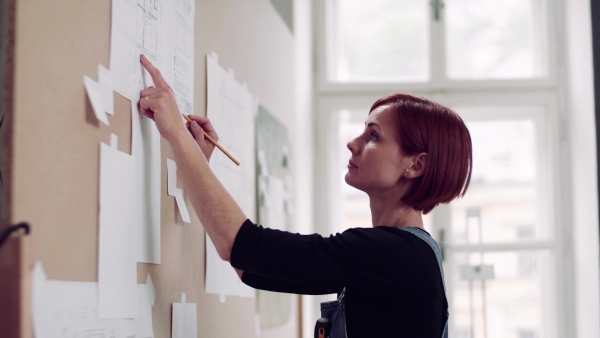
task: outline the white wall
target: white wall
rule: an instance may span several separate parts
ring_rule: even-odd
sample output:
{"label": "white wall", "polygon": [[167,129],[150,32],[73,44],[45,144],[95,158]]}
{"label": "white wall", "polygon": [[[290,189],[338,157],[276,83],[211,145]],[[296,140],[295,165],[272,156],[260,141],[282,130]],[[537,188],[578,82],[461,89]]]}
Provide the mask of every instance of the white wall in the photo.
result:
{"label": "white wall", "polygon": [[565,183],[570,189],[570,209],[572,213],[565,218],[567,229],[571,228],[570,263],[573,281],[570,287],[572,304],[568,310],[572,317],[569,330],[573,337],[600,337],[600,321],[599,236],[596,142],[594,107],[593,59],[592,50],[590,0],[564,0],[565,30],[565,62],[563,66],[565,85],[566,90],[563,103],[566,125],[567,148],[564,167],[567,173]]}

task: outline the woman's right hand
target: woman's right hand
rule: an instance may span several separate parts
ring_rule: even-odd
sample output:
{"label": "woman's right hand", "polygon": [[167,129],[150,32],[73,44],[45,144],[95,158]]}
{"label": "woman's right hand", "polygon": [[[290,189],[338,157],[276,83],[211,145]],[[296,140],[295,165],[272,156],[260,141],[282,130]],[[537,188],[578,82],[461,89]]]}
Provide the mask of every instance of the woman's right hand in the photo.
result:
{"label": "woman's right hand", "polygon": [[[155,87],[150,87],[140,92],[140,106],[142,114],[154,120],[161,135],[170,142],[172,138],[181,132],[185,132],[185,128],[183,123],[181,114],[177,105],[173,91],[159,71],[148,59],[141,55],[140,60],[142,64],[152,77]],[[215,147],[204,135],[205,132],[216,141],[218,141],[218,136],[213,126],[208,118],[194,115],[187,115],[193,122],[188,122],[187,128],[202,151],[207,161],[210,159]]]}
{"label": "woman's right hand", "polygon": [[143,54],[140,58],[141,63],[151,76],[155,86],[145,89],[140,92],[140,110],[142,114],[154,120],[161,135],[170,142],[176,135],[186,132],[182,117],[178,108],[173,91],[160,72]]}

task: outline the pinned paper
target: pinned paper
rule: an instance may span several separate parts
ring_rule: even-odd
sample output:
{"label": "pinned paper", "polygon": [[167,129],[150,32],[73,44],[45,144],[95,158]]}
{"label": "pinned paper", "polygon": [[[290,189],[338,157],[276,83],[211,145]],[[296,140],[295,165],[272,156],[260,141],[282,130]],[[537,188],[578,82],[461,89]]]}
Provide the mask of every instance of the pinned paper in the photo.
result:
{"label": "pinned paper", "polygon": [[103,121],[106,125],[110,125],[104,108],[102,92],[102,88],[100,84],[92,79],[84,75],[84,86],[93,109],[94,113],[98,120]]}
{"label": "pinned paper", "polygon": [[147,284],[138,284],[139,317],[135,319],[135,322],[137,337],[154,337],[152,318],[152,310],[155,298],[155,291],[149,273],[147,279]]}
{"label": "pinned paper", "polygon": [[[99,304],[98,283],[90,282],[79,282],[47,280],[41,264],[37,262],[32,273],[32,302],[34,334],[36,338],[71,337],[88,337],[92,336],[103,337],[153,337],[152,328],[152,319],[143,318],[146,324],[140,325],[140,319],[99,319]],[[140,288],[147,285],[139,285]]]}
{"label": "pinned paper", "polygon": [[156,293],[150,274],[148,274],[146,283],[147,287],[148,294],[152,307],[154,307],[156,295]]}
{"label": "pinned paper", "polygon": [[[207,114],[213,125],[219,132],[220,143],[243,165],[235,166],[229,158],[220,152],[215,152],[210,162],[210,167],[224,187],[238,204],[247,217],[253,220],[256,213],[256,166],[251,164],[256,162],[254,129],[257,104],[256,98],[249,92],[248,87],[236,81],[233,70],[226,70],[219,65],[217,53],[207,55],[206,63],[207,79]],[[221,260],[209,236],[205,236],[206,240],[206,275],[205,292],[219,295],[221,301],[227,296],[255,297],[255,290],[242,283],[239,277],[231,267],[229,263]]]}
{"label": "pinned paper", "polygon": [[98,65],[98,76],[101,93],[104,111],[109,114],[114,115],[114,102],[113,83],[112,76],[109,70],[102,66],[103,65]]}
{"label": "pinned paper", "polygon": [[[140,63],[140,67],[142,68],[143,79],[143,83],[145,88],[150,88],[148,87],[154,86],[154,81],[153,83],[152,77],[148,71],[142,67]],[[149,57],[147,56],[146,56],[147,58]]]}
{"label": "pinned paper", "polygon": [[197,338],[197,324],[196,320],[197,316],[197,309],[195,303],[186,303],[186,294],[182,292],[181,303],[173,303],[172,322],[172,338]]}
{"label": "pinned paper", "polygon": [[276,177],[272,176],[268,178],[268,204],[266,208],[267,210],[267,222],[262,223],[272,229],[285,230],[285,201],[284,196],[285,192],[284,187],[284,181]]}
{"label": "pinned paper", "polygon": [[260,314],[256,313],[255,316],[255,336],[258,337],[260,336]]}
{"label": "pinned paper", "polygon": [[112,133],[111,132],[110,139],[110,147],[116,150],[118,149],[118,136],[116,134]]}
{"label": "pinned paper", "polygon": [[176,164],[173,160],[167,159],[168,177],[168,195],[175,197],[177,205],[181,215],[183,221],[187,223],[191,223],[191,221],[185,201],[183,194],[183,190],[177,187],[176,183],[177,181],[176,171],[177,169]]}
{"label": "pinned paper", "polygon": [[41,262],[37,261],[35,264],[32,274],[32,313],[34,336],[37,337],[46,337],[45,330],[48,326],[46,314],[47,312],[47,304],[43,301],[44,293],[44,288],[47,276],[42,266]]}
{"label": "pinned paper", "polygon": [[99,227],[98,280],[99,304],[99,318],[137,318],[138,310],[136,263],[132,243],[131,206],[133,194],[134,163],[132,157],[105,144],[100,143],[100,187],[99,191],[100,199]]}
{"label": "pinned paper", "polygon": [[139,99],[139,92],[151,83],[142,70],[143,68],[139,61],[139,56],[143,53],[161,72],[166,81],[177,91],[177,86],[173,86],[172,80],[173,76],[173,30],[176,24],[175,11],[175,5],[180,1],[145,1],[113,0],[111,4],[112,11],[111,15],[110,64],[113,76],[115,90],[126,98],[132,101]]}
{"label": "pinned paper", "polygon": [[268,166],[265,153],[263,150],[259,150],[258,153],[258,163],[259,175],[263,177],[265,177],[269,176]]}
{"label": "pinned paper", "polygon": [[135,183],[134,198],[132,206],[132,224],[135,234],[134,239],[135,253],[137,262],[161,264],[161,234],[160,230],[161,220],[161,209],[160,205],[161,197],[161,142],[160,135],[154,121],[140,114],[136,102],[131,102],[131,151],[135,164]]}
{"label": "pinned paper", "polygon": [[176,164],[173,160],[169,159],[167,159],[168,178],[167,183],[167,189],[168,195],[173,196],[174,196],[175,192],[177,188],[176,181],[177,181],[176,172],[177,169]]}

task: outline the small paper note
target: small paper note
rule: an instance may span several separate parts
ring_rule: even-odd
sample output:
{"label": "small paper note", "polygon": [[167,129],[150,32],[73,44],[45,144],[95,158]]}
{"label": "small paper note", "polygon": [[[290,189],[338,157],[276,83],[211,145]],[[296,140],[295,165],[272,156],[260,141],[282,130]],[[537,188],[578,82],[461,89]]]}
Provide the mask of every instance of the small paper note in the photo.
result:
{"label": "small paper note", "polygon": [[114,102],[113,83],[112,76],[109,70],[102,66],[103,65],[98,65],[98,76],[102,99],[104,111],[109,114],[114,115]]}
{"label": "small paper note", "polygon": [[191,221],[187,207],[183,195],[183,190],[177,187],[176,183],[177,179],[176,172],[177,169],[176,164],[173,160],[167,159],[168,177],[168,195],[175,197],[177,205],[181,215],[183,221],[187,223],[191,223]]}
{"label": "small paper note", "polygon": [[149,273],[147,277],[147,282],[146,282],[148,294],[152,307],[154,307],[155,300],[156,296],[156,292],[150,275]]}
{"label": "small paper note", "polygon": [[172,322],[172,338],[197,338],[197,326],[196,317],[197,309],[195,303],[187,303],[185,293],[182,293],[182,298],[181,303],[173,303]]}
{"label": "small paper note", "polygon": [[32,306],[33,328],[35,337],[46,337],[45,329],[48,327],[46,312],[47,314],[47,306],[43,300],[44,292],[44,288],[47,276],[42,266],[42,263],[38,261],[35,264],[32,274]]}
{"label": "small paper note", "polygon": [[111,132],[110,139],[110,147],[116,150],[118,149],[118,136],[116,134],[112,133]]}
{"label": "small paper note", "polygon": [[153,325],[152,320],[152,302],[149,291],[150,285],[148,284],[138,284],[138,290],[139,316],[135,320],[135,325],[136,329],[137,337],[154,337]]}
{"label": "small paper note", "polygon": [[103,121],[106,125],[110,125],[104,108],[102,94],[102,90],[100,84],[92,79],[84,75],[84,86],[93,109],[94,113],[98,120]]}

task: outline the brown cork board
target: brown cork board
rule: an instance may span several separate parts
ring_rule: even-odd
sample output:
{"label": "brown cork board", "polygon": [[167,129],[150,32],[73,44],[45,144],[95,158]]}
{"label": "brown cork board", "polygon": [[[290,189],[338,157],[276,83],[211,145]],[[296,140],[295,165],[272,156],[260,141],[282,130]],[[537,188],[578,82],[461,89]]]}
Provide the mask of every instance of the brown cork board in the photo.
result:
{"label": "brown cork board", "polygon": [[[36,261],[41,261],[49,279],[75,281],[97,281],[99,142],[109,143],[110,133],[118,134],[118,150],[131,153],[131,122],[129,101],[115,93],[115,116],[109,116],[110,127],[97,121],[85,94],[83,75],[96,79],[98,63],[109,69],[111,1],[55,1],[29,0],[16,2],[14,89],[13,94],[11,184],[11,223],[27,221],[33,227],[30,237],[31,255],[26,255],[29,268]],[[196,1],[195,34],[195,74],[194,103],[196,115],[206,115],[206,83],[205,54],[216,50],[221,66],[235,70],[236,81],[247,83],[249,91],[271,110],[290,114],[295,93],[294,37],[268,0],[238,0],[210,1]],[[161,246],[162,256],[160,265],[137,263],[138,283],[145,283],[147,273],[151,274],[157,293],[156,304],[152,312],[155,337],[171,337],[171,304],[180,301],[181,292],[187,293],[187,301],[197,303],[199,337],[255,337],[255,300],[227,297],[226,303],[220,303],[217,295],[204,294],[205,265],[204,230],[190,207],[192,225],[184,225],[176,215],[175,199],[166,193],[166,158],[172,158],[169,146],[163,139],[162,149]],[[260,333],[260,337],[298,337],[296,301],[294,297],[292,324]],[[30,330],[23,330],[21,336],[31,336]]]}

